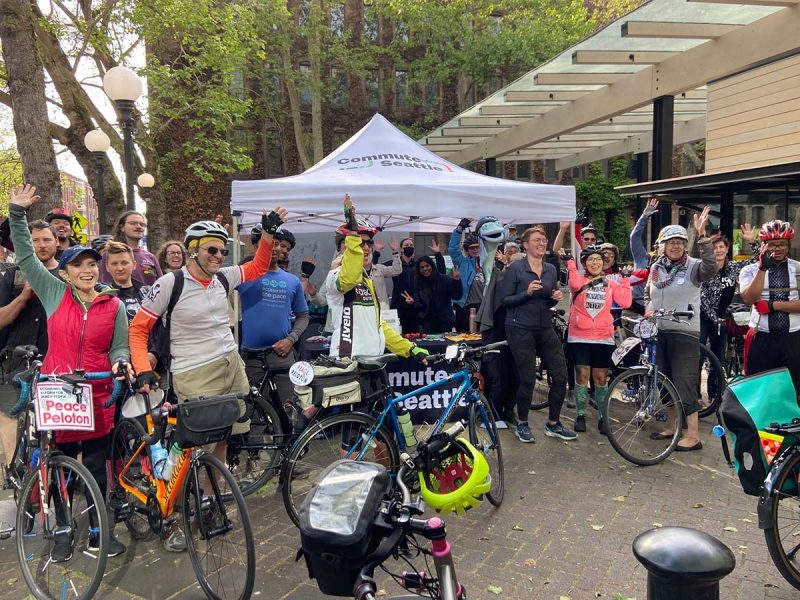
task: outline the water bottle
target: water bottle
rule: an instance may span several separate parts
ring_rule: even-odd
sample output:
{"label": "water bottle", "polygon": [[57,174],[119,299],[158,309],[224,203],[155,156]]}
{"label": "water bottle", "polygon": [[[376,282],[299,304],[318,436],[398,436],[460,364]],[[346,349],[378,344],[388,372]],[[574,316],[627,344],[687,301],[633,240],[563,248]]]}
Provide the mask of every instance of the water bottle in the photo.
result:
{"label": "water bottle", "polygon": [[161,442],[157,442],[149,447],[152,467],[156,477],[163,478],[162,475],[163,469],[168,456],[167,450]]}
{"label": "water bottle", "polygon": [[410,414],[404,407],[397,407],[397,419],[404,437],[406,446],[412,446],[418,443],[414,432]]}
{"label": "water bottle", "polygon": [[34,448],[32,455],[31,462],[31,470],[36,470],[34,469],[38,468],[41,449],[37,447],[38,448]]}
{"label": "water bottle", "polygon": [[178,460],[178,458],[182,453],[180,446],[176,443],[174,443],[171,448],[168,456],[164,464],[163,470],[161,478],[168,481],[171,478],[172,472]]}
{"label": "water bottle", "polygon": [[475,307],[469,309],[469,333],[473,334],[477,333],[478,328],[477,323],[477,312]]}

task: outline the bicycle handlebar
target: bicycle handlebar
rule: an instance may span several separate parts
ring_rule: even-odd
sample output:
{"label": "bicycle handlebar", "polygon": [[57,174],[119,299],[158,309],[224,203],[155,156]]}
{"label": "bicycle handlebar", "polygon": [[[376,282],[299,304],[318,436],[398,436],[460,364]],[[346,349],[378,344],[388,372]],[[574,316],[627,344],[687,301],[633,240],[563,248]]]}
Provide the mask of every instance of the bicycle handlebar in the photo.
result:
{"label": "bicycle handlebar", "polygon": [[681,318],[690,319],[694,317],[694,311],[684,311],[666,310],[660,309],[649,315],[637,318],[624,315],[621,317],[623,321],[634,324],[646,320],[669,319],[677,322]]}
{"label": "bicycle handlebar", "polygon": [[[111,371],[81,373],[80,371],[66,374],[40,374],[41,364],[37,360],[30,368],[14,376],[14,380],[20,384],[20,391],[18,401],[10,411],[11,417],[19,414],[27,405],[31,390],[33,377],[36,373],[36,382],[59,380],[72,385],[78,385],[84,382],[99,381],[109,379],[113,379],[114,375]],[[114,385],[109,400],[102,405],[107,408],[123,394],[125,382],[114,379]]]}
{"label": "bicycle handlebar", "polygon": [[[459,353],[462,355],[455,358],[460,361],[470,356],[481,355],[491,351],[497,350],[508,345],[508,341],[501,341],[482,346],[473,348],[464,346],[459,348]],[[430,363],[442,362],[448,360],[444,353],[430,354],[426,359]]]}

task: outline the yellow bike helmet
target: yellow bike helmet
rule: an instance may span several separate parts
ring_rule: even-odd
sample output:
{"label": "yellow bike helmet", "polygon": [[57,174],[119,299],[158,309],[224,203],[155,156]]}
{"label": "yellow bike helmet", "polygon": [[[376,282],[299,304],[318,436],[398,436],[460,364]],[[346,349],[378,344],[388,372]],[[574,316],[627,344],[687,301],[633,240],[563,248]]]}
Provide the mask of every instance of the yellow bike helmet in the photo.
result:
{"label": "yellow bike helmet", "polygon": [[484,495],[491,489],[491,477],[489,473],[489,466],[484,456],[462,436],[456,439],[450,439],[448,444],[434,457],[429,457],[418,473],[420,485],[420,493],[425,502],[439,513],[452,511],[460,515],[481,503]]}

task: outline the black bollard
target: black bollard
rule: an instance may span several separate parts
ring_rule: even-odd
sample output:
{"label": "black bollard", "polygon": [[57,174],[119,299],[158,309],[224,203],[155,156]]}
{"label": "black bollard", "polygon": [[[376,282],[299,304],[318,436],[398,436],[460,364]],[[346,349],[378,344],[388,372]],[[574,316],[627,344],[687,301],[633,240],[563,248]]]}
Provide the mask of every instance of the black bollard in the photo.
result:
{"label": "black bollard", "polygon": [[647,531],[637,536],[632,545],[634,555],[648,571],[648,600],[719,600],[719,581],[731,572],[735,566],[735,556],[729,548],[711,535],[693,529],[681,527],[665,527]]}

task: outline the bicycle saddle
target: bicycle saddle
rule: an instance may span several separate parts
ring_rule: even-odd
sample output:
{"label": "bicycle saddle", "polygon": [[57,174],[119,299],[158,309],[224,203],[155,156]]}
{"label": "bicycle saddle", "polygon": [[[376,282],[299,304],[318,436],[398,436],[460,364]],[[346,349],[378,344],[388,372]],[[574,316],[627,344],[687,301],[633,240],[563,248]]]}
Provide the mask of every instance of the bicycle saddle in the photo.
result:
{"label": "bicycle saddle", "polygon": [[392,353],[388,354],[373,356],[357,356],[352,358],[357,361],[359,368],[365,371],[375,371],[383,369],[386,364],[399,360],[398,356]]}

